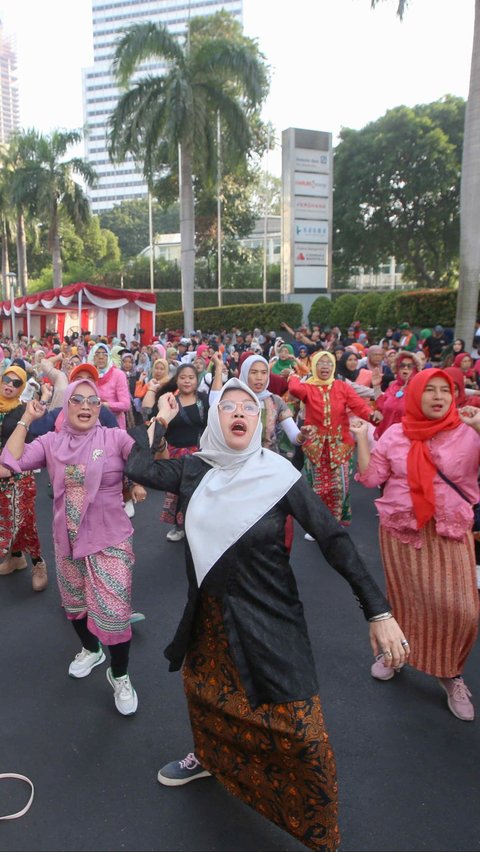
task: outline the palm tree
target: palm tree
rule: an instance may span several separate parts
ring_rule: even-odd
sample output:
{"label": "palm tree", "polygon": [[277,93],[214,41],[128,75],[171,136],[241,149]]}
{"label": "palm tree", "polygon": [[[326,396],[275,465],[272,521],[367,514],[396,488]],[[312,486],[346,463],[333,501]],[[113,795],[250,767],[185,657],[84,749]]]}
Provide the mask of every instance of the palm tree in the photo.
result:
{"label": "palm tree", "polygon": [[[465,340],[468,348],[473,340],[475,321],[477,316],[480,281],[480,241],[479,237],[480,219],[480,0],[475,0],[475,15],[469,93],[466,107],[460,192],[460,269],[455,328],[455,336]],[[402,18],[409,0],[398,0],[397,14]],[[371,0],[372,7],[376,6],[380,0]]]}
{"label": "palm tree", "polygon": [[[31,177],[31,166],[36,136],[36,132],[32,130],[17,132],[10,139],[8,145],[3,149],[0,161],[5,192],[9,202],[10,216],[5,220],[4,233],[5,238],[8,233],[15,233],[16,241],[17,267],[17,279],[21,295],[26,295],[28,282],[26,228],[25,219],[25,212],[32,207],[34,192]],[[13,223],[12,208],[14,212],[15,224]]]}
{"label": "palm tree", "polygon": [[62,287],[62,264],[60,238],[60,216],[64,216],[77,227],[88,222],[90,215],[89,201],[82,187],[75,179],[78,175],[87,186],[94,186],[96,175],[90,164],[81,158],[75,157],[69,160],[65,160],[68,149],[81,141],[81,134],[76,131],[65,131],[55,130],[48,136],[37,134],[35,142],[35,156],[31,163],[28,177],[34,189],[34,196],[32,206],[38,216],[48,219],[48,247],[52,255],[54,288]]}
{"label": "palm tree", "polygon": [[3,144],[0,149],[0,229],[1,251],[1,300],[9,298],[9,275],[10,271],[9,256],[9,238],[11,237],[10,228],[12,212],[7,182],[8,178],[8,174],[6,166],[7,146]]}
{"label": "palm tree", "polygon": [[[212,174],[215,163],[215,145],[217,113],[220,117],[224,145],[240,159],[248,151],[251,141],[250,116],[266,95],[267,79],[265,68],[255,43],[238,33],[233,39],[226,34],[225,19],[221,14],[210,19],[219,21],[219,33],[216,37],[205,31],[205,19],[194,19],[190,22],[183,46],[163,25],[150,23],[135,25],[128,29],[118,42],[114,58],[114,69],[119,85],[128,89],[120,98],[110,120],[110,156],[120,162],[129,154],[142,163],[145,180],[151,188],[157,176],[174,169],[179,157],[181,260],[184,330],[193,329],[195,235],[193,173],[198,179]],[[165,74],[137,76],[143,63],[151,60],[166,63]]]}

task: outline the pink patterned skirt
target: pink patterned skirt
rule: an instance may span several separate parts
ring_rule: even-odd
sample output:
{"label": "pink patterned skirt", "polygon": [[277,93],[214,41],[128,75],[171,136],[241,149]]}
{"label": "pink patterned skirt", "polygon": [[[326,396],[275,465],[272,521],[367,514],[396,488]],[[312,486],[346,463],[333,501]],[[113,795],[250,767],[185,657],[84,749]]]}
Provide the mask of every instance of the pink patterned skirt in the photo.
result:
{"label": "pink patterned skirt", "polygon": [[[130,640],[132,633],[130,624],[131,606],[131,590],[134,559],[131,536],[120,543],[80,559],[62,556],[56,551],[57,578],[62,603],[68,619],[73,620],[87,617],[87,627],[104,645],[113,645]],[[84,465],[66,466],[65,475],[65,507],[68,533],[71,544],[75,541],[78,531],[78,525],[85,496],[84,479],[85,469]]]}

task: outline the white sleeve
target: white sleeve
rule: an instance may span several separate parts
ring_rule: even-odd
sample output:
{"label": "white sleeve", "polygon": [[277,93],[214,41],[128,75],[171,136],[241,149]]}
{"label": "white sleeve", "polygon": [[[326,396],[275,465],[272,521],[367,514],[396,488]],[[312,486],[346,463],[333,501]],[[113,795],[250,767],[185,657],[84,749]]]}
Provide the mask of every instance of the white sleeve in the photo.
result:
{"label": "white sleeve", "polygon": [[281,421],[280,425],[292,444],[296,444],[296,439],[300,431],[293,418],[294,417],[288,417]]}

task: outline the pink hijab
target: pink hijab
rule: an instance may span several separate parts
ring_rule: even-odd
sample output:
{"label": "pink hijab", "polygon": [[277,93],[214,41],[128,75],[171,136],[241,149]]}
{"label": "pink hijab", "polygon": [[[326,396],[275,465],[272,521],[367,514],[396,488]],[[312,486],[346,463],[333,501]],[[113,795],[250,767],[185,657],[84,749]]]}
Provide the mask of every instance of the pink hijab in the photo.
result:
{"label": "pink hijab", "polygon": [[78,386],[86,383],[91,389],[93,395],[99,395],[94,383],[84,378],[68,385],[65,392],[63,404],[63,422],[57,435],[52,483],[55,496],[60,498],[64,505],[65,479],[65,467],[69,465],[85,465],[85,481],[86,499],[82,508],[80,524],[88,505],[95,501],[101,482],[105,460],[105,430],[98,422],[87,431],[82,431],[74,428],[69,422],[68,414],[70,397],[75,393]]}

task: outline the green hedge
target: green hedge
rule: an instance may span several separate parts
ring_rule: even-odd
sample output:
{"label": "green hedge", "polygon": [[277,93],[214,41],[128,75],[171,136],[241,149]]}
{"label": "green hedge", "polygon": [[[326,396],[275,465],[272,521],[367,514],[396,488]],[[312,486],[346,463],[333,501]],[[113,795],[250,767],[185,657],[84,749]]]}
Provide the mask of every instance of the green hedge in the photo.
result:
{"label": "green hedge", "polygon": [[359,297],[356,306],[354,320],[359,321],[363,328],[375,328],[377,325],[377,319],[379,310],[382,303],[384,294],[376,292],[370,292]]}
{"label": "green hedge", "polygon": [[359,296],[352,293],[348,293],[340,296],[334,301],[330,317],[330,322],[332,326],[339,326],[343,331],[351,325],[354,320],[359,298]]}
{"label": "green hedge", "polygon": [[326,296],[320,296],[312,303],[309,314],[309,322],[312,324],[318,324],[324,326],[329,326],[333,304],[332,300]]}
{"label": "green hedge", "polygon": [[[278,330],[282,321],[293,327],[300,325],[302,318],[302,305],[295,303],[273,303],[231,305],[222,307],[198,308],[194,310],[194,326],[204,331],[212,331],[225,329],[238,328],[245,330],[253,330],[256,326],[266,330]],[[158,312],[156,319],[158,329],[162,330],[166,328],[183,329],[183,315],[181,311],[172,311],[170,312]]]}
{"label": "green hedge", "polygon": [[424,290],[417,290],[411,293],[399,293],[397,297],[396,309],[400,322],[407,321],[413,326],[430,328],[436,324],[453,327],[455,323],[457,292],[449,289],[433,290],[428,289]]}

